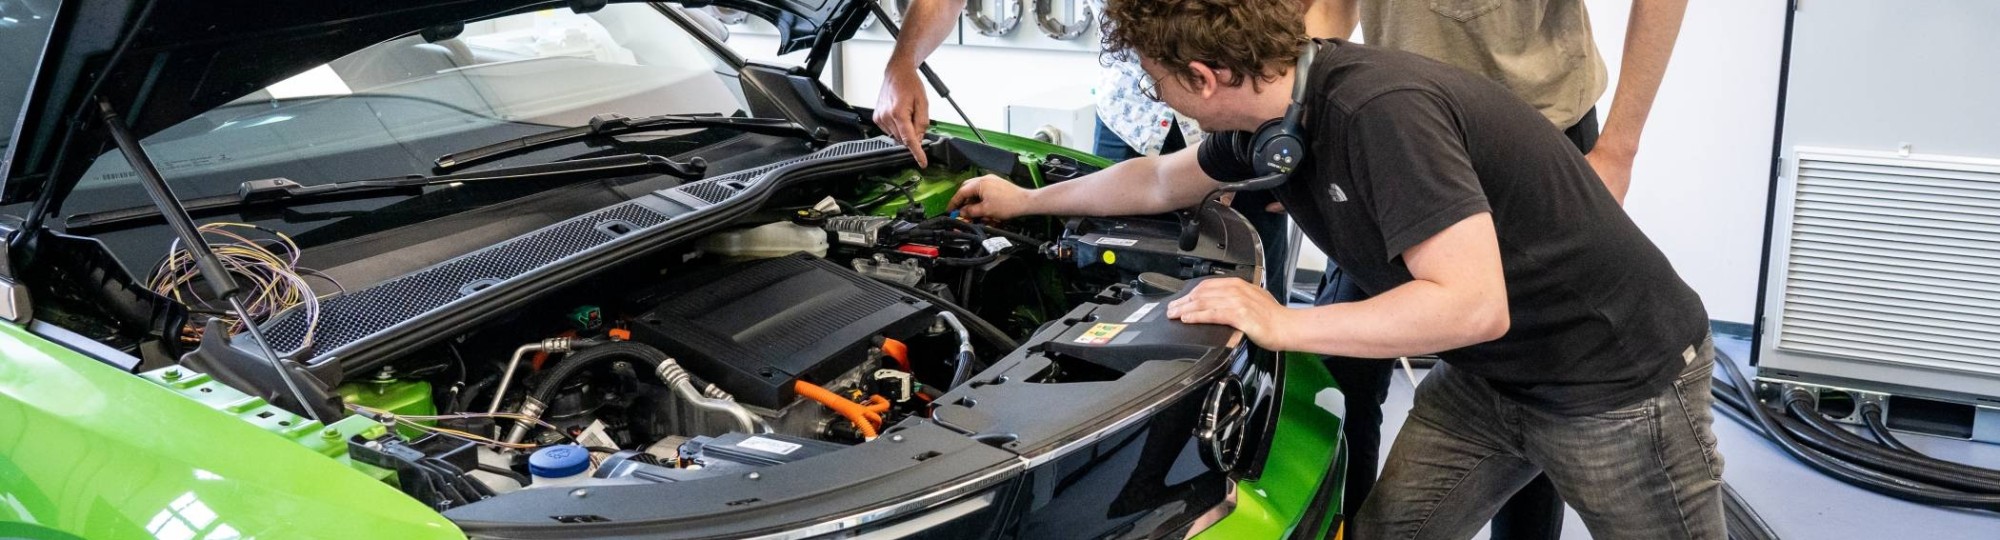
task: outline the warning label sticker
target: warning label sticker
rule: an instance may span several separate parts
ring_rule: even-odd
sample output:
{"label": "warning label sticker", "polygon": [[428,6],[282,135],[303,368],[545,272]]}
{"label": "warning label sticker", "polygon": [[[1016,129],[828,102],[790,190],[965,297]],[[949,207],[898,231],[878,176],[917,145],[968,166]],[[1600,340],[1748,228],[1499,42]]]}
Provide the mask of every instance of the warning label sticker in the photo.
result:
{"label": "warning label sticker", "polygon": [[1128,247],[1136,245],[1137,240],[1135,239],[1108,237],[1102,237],[1093,242],[1099,246],[1124,246]]}
{"label": "warning label sticker", "polygon": [[1113,339],[1129,325],[1123,324],[1097,323],[1073,341],[1080,344],[1101,345],[1111,343]]}
{"label": "warning label sticker", "polygon": [[787,455],[802,448],[801,445],[758,436],[754,436],[745,439],[737,445],[741,447],[781,455]]}
{"label": "warning label sticker", "polygon": [[1132,323],[1139,322],[1152,312],[1159,304],[1159,302],[1150,302],[1140,306],[1142,307],[1129,315],[1121,322],[1128,323]]}

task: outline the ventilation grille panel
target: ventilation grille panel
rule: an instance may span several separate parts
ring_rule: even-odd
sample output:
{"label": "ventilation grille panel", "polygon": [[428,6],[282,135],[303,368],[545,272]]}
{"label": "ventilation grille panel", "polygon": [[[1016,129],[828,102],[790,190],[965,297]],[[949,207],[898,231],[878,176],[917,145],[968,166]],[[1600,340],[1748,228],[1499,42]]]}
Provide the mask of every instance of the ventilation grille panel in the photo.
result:
{"label": "ventilation grille panel", "polygon": [[1958,372],[2000,374],[2000,161],[1947,158],[1937,159],[1909,158],[1801,148],[1796,154],[1795,189],[1783,280],[1782,318],[1777,347],[1781,350]]}
{"label": "ventilation grille panel", "polygon": [[[315,350],[329,351],[488,287],[608,242],[619,236],[598,224],[623,222],[643,229],[666,222],[667,216],[637,203],[627,202],[524,235],[476,252],[324,302],[322,321],[314,336]],[[296,349],[305,337],[305,317],[295,315],[268,325],[266,334],[278,350]]]}
{"label": "ventilation grille panel", "polygon": [[[665,223],[672,216],[634,201],[628,201],[519,236],[501,243],[364,289],[333,297],[322,303],[321,323],[313,333],[314,356],[321,356],[490,287],[611,243],[620,237]],[[835,144],[812,154],[656,192],[698,210],[729,199],[779,167],[810,160],[825,159],[896,147],[884,138]],[[306,326],[303,316],[288,316],[263,325],[267,336],[278,350],[292,350],[305,340]]]}

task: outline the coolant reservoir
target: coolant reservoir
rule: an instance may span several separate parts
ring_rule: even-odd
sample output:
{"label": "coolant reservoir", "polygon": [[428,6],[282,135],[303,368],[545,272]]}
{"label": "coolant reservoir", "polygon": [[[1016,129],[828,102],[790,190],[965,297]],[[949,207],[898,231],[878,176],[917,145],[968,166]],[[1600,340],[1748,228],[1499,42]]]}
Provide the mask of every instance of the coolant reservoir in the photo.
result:
{"label": "coolant reservoir", "polygon": [[752,228],[731,230],[711,235],[701,241],[701,248],[706,252],[734,260],[762,259],[780,257],[803,251],[818,257],[825,257],[828,247],[827,233],[823,229],[801,225],[787,221],[773,223]]}

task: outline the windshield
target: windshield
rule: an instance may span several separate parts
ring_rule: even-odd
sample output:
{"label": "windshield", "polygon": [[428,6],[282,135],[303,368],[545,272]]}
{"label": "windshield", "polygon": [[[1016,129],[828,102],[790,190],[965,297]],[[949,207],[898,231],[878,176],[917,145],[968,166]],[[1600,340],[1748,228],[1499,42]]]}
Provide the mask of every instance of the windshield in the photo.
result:
{"label": "windshield", "polygon": [[[733,68],[665,16],[644,4],[614,4],[587,15],[554,9],[468,23],[457,37],[433,42],[411,36],[376,44],[238,99],[145,138],[142,142],[181,200],[232,193],[245,180],[283,177],[307,185],[338,181],[433,173],[431,160],[440,155],[558,128],[585,125],[595,115],[613,113],[634,116],[670,113],[735,115],[747,110]],[[126,161],[115,152],[101,155],[87,171],[64,211],[75,214],[148,204]],[[592,152],[581,144],[552,148],[489,163],[485,167],[556,160]],[[714,141],[714,137],[686,135],[687,144],[648,147],[654,153],[688,151]]]}
{"label": "windshield", "polygon": [[[0,117],[12,124],[19,117],[39,60],[45,47],[53,25],[57,2],[53,0],[0,0]],[[0,129],[0,159],[4,159],[14,135],[10,129]]]}

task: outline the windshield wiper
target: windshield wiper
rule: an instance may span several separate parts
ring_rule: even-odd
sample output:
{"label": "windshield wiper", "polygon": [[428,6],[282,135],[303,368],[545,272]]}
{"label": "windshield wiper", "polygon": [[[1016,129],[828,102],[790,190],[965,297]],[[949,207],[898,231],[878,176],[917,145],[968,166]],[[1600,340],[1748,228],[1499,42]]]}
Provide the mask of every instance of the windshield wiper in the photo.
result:
{"label": "windshield wiper", "polygon": [[441,156],[435,160],[436,168],[441,171],[464,166],[506,155],[547,146],[566,143],[585,138],[654,131],[702,127],[726,128],[749,133],[805,138],[822,143],[827,136],[821,131],[809,131],[795,122],[783,119],[688,115],[663,115],[633,118],[613,114],[595,117],[587,125],[554,130]]}
{"label": "windshield wiper", "polygon": [[[241,182],[236,194],[197,198],[182,202],[188,213],[199,215],[282,201],[291,202],[365,198],[398,193],[417,193],[427,186],[461,183],[512,181],[576,181],[642,174],[668,174],[688,179],[702,178],[707,163],[700,158],[679,162],[661,156],[644,154],[619,155],[436,176],[414,175],[313,185],[303,185],[286,177]],[[154,206],[137,206],[123,209],[74,215],[65,219],[66,230],[76,233],[91,229],[158,219],[161,215]]]}

